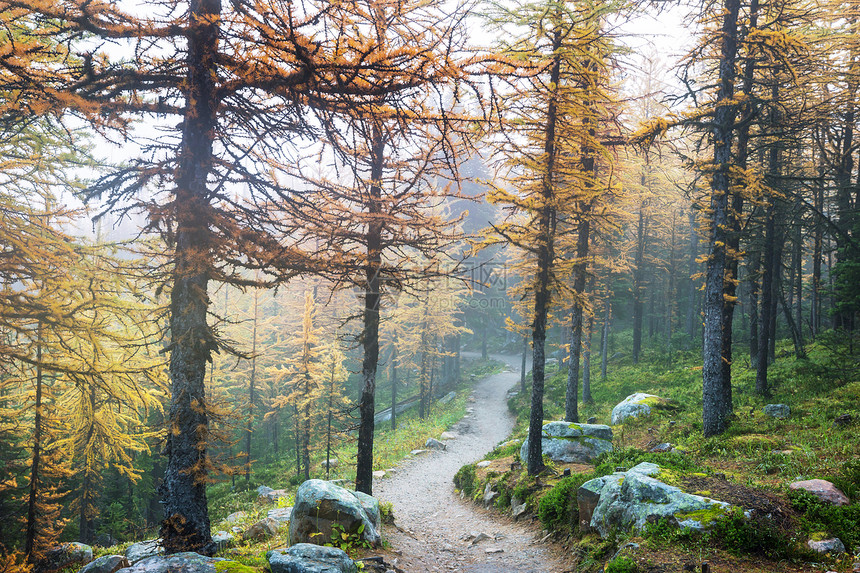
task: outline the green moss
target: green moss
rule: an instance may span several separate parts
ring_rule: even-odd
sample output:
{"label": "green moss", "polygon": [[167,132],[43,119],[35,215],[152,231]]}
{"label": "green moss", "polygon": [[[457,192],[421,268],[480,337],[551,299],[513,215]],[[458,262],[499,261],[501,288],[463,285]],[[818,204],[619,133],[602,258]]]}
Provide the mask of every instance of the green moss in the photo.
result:
{"label": "green moss", "polygon": [[701,490],[699,491],[692,492],[696,495],[703,496],[711,496],[711,492],[708,490]]}
{"label": "green moss", "polygon": [[215,569],[217,573],[260,573],[257,569],[244,565],[235,561],[226,560],[228,561],[218,561],[213,563]]}
{"label": "green moss", "polygon": [[810,534],[809,536],[811,541],[822,541],[828,538],[828,536],[826,532],[822,531],[816,531],[811,533]]}
{"label": "green moss", "polygon": [[770,450],[776,448],[778,445],[778,441],[768,436],[760,434],[746,434],[733,437],[730,441],[730,444],[736,448],[752,450],[758,450],[763,449]]}
{"label": "green moss", "polygon": [[575,429],[581,431],[582,431],[582,427],[579,424],[575,423],[570,423],[568,427],[571,429]]}
{"label": "green moss", "polygon": [[659,472],[654,478],[670,486],[681,487],[682,481],[679,473],[671,469],[661,467]]}
{"label": "green moss", "polygon": [[727,515],[728,509],[722,506],[716,505],[706,509],[689,512],[679,512],[673,515],[680,522],[686,520],[693,520],[701,523],[703,527],[708,527],[714,520],[719,519]]}

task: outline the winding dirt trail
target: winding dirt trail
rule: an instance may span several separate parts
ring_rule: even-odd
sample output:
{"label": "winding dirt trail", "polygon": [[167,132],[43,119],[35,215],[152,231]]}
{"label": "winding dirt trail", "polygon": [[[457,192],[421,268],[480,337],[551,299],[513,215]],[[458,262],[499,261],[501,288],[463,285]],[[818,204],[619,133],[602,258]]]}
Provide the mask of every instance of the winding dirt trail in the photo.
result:
{"label": "winding dirt trail", "polygon": [[[461,466],[476,461],[509,435],[515,423],[506,406],[506,391],[519,382],[519,356],[492,355],[509,366],[504,372],[490,376],[476,383],[473,390],[474,403],[467,404],[471,411],[450,430],[457,438],[447,441],[447,452],[432,451],[401,463],[396,474],[374,482],[374,496],[393,503],[396,527],[385,526],[385,534],[396,551],[401,553],[395,564],[408,573],[424,573],[454,571],[468,573],[558,573],[571,569],[549,543],[541,541],[543,534],[537,527],[513,521],[492,511],[485,511],[474,504],[460,499],[454,492],[453,476]],[[469,533],[484,533],[492,537],[474,545],[464,539]]]}

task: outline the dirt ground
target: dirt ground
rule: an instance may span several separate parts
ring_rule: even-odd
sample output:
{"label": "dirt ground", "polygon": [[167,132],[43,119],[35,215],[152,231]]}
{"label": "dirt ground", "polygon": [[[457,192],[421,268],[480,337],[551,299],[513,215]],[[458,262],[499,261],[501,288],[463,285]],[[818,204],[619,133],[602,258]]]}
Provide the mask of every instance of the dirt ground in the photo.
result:
{"label": "dirt ground", "polygon": [[[453,476],[462,465],[479,460],[496,445],[508,437],[514,422],[506,406],[506,391],[519,382],[519,356],[492,356],[508,365],[507,370],[477,382],[473,392],[474,402],[468,404],[470,412],[450,430],[456,437],[447,442],[447,451],[425,453],[401,463],[394,475],[373,482],[374,496],[394,504],[395,526],[384,526],[384,535],[392,546],[386,560],[407,573],[456,571],[466,573],[560,573],[573,568],[559,547],[548,541],[544,532],[531,523],[520,523],[460,499],[454,491]],[[482,533],[490,537],[476,543],[467,537]]]}

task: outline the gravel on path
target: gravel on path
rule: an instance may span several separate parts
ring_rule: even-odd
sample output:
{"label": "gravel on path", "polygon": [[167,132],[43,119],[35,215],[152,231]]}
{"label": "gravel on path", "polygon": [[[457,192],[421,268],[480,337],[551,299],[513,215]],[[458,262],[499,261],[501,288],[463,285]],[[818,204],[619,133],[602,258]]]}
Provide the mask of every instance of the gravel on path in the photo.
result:
{"label": "gravel on path", "polygon": [[[454,571],[468,573],[560,573],[571,569],[556,549],[545,541],[543,532],[533,525],[517,522],[492,511],[484,510],[467,500],[461,500],[454,491],[453,476],[464,465],[479,460],[496,445],[508,437],[515,421],[507,408],[506,392],[519,381],[519,356],[495,355],[491,357],[507,364],[505,371],[488,377],[476,383],[473,390],[474,402],[467,404],[467,415],[450,430],[457,437],[447,441],[447,451],[431,451],[402,462],[395,474],[373,481],[374,495],[381,500],[393,503],[396,527],[384,526],[384,534],[395,551],[401,553],[395,565],[408,573],[422,573]],[[490,538],[475,544],[465,538],[471,534],[486,533]]]}

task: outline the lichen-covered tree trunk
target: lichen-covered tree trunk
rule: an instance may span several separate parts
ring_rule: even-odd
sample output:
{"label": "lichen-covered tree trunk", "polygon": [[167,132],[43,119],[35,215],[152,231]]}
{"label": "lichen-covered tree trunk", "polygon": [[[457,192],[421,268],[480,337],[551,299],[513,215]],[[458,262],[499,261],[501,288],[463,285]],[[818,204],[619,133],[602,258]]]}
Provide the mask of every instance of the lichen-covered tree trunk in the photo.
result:
{"label": "lichen-covered tree trunk", "polygon": [[734,96],[736,72],[735,63],[737,52],[737,28],[740,5],[739,0],[724,0],[719,69],[719,84],[716,110],[714,114],[714,157],[715,171],[711,181],[710,221],[710,250],[706,270],[703,366],[703,431],[705,436],[714,436],[726,430],[728,406],[725,401],[723,370],[724,288],[727,260],[726,253],[730,187],[729,174],[732,158],[732,143],[736,112],[736,107],[730,104]]}
{"label": "lichen-covered tree trunk", "polygon": [[188,37],[186,110],[182,131],[182,139],[176,175],[175,204],[174,264],[170,305],[170,351],[169,370],[171,389],[166,445],[165,449],[168,459],[164,480],[160,489],[166,515],[160,530],[166,553],[186,551],[213,552],[206,494],[208,459],[209,426],[205,393],[205,370],[216,344],[207,323],[208,295],[212,250],[209,212],[211,208],[207,180],[212,164],[212,145],[216,124],[215,84],[221,0],[190,0],[188,14],[190,24]]}

